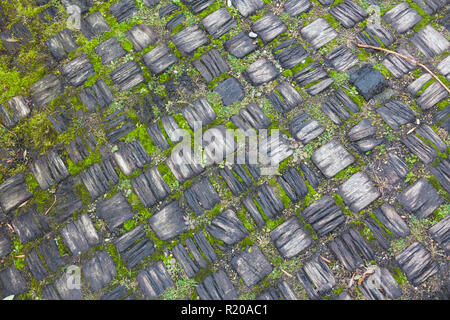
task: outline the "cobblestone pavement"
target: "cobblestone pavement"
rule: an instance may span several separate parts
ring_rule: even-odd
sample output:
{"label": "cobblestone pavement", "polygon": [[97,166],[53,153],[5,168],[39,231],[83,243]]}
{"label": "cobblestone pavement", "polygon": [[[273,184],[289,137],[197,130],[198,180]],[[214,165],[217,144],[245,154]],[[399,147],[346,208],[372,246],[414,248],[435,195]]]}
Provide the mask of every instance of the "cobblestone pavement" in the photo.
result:
{"label": "cobblestone pavement", "polygon": [[[372,0],[64,0],[21,0],[0,2],[0,298],[10,299],[448,299],[450,234],[449,202],[450,174],[448,151],[450,121],[448,99],[450,72],[450,12],[447,0],[376,1]],[[443,83],[410,61],[391,53],[359,47],[357,43],[385,48],[414,59],[428,67]],[[194,155],[179,147],[193,145],[202,154],[199,161],[188,162]],[[251,137],[237,136],[226,140],[231,132],[251,132],[259,139],[252,146]],[[272,162],[252,162],[256,150]]]}

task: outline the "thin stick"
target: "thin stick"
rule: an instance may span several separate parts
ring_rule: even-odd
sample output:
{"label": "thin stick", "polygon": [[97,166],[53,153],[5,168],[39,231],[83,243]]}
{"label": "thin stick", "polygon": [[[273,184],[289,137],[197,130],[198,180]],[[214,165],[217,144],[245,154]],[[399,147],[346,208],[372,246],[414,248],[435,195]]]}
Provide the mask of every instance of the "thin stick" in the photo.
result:
{"label": "thin stick", "polygon": [[386,52],[397,56],[409,61],[414,64],[421,67],[422,68],[436,79],[450,94],[450,89],[441,81],[437,75],[436,75],[431,71],[426,66],[419,62],[409,57],[396,52],[391,50],[379,47],[357,43],[355,44],[359,47],[377,50]]}
{"label": "thin stick", "polygon": [[47,214],[52,208],[56,203],[57,199],[56,195],[54,195],[54,201],[53,203],[47,210],[44,214],[44,215],[48,215]]}

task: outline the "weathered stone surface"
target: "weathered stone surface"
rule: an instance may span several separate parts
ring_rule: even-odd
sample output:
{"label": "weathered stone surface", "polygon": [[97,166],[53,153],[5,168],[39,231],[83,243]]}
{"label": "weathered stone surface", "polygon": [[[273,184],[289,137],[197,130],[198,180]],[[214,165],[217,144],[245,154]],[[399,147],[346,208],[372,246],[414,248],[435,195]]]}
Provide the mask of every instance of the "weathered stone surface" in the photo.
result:
{"label": "weathered stone surface", "polygon": [[299,141],[304,145],[309,143],[320,135],[325,129],[317,120],[311,119],[309,113],[301,113],[293,118],[288,124],[289,126],[289,130],[291,134],[295,139]]}
{"label": "weathered stone surface", "polygon": [[52,273],[56,272],[60,267],[64,265],[64,262],[55,240],[51,238],[42,241],[38,248],[38,250],[42,256],[43,260],[42,260],[48,268],[48,270]]}
{"label": "weathered stone surface", "polygon": [[436,262],[432,260],[431,254],[428,250],[421,242],[415,242],[395,257],[396,262],[400,265],[401,270],[405,273],[409,282],[416,286],[420,285],[422,282],[426,281],[429,277],[434,275],[438,270],[438,266]]}
{"label": "weathered stone surface", "polygon": [[450,252],[450,215],[447,215],[447,216],[429,229],[428,231],[432,238],[439,244],[441,248],[443,248],[447,254]]}
{"label": "weathered stone surface", "polygon": [[2,258],[6,256],[12,251],[11,242],[9,237],[5,231],[7,231],[3,228],[0,228],[0,258]]}
{"label": "weathered stone surface", "polygon": [[336,201],[329,196],[324,196],[312,204],[303,210],[301,213],[307,223],[310,224],[319,237],[327,234],[331,232],[345,222],[346,218],[342,212],[342,210],[336,205]]}
{"label": "weathered stone surface", "polygon": [[271,81],[275,79],[279,76],[279,72],[272,63],[268,60],[264,58],[260,58],[246,68],[243,74],[246,80],[247,80],[254,86],[259,86]]}
{"label": "weathered stone surface", "polygon": [[97,111],[97,106],[100,106],[100,108],[105,108],[112,104],[114,98],[112,93],[110,89],[107,85],[104,80],[99,80],[90,87],[85,87],[81,90],[80,95],[80,99],[90,112]]}
{"label": "weathered stone surface", "polygon": [[165,162],[178,182],[183,183],[188,180],[202,173],[205,169],[201,164],[201,159],[200,159],[190,152],[183,152],[183,148],[179,148],[181,149],[175,151],[176,147],[172,152],[170,157],[167,158]]}
{"label": "weathered stone surface", "polygon": [[43,156],[39,158],[32,164],[30,168],[36,179],[40,187],[44,190],[57,183],[70,175],[63,161],[55,151],[50,151]]}
{"label": "weathered stone surface", "polygon": [[442,60],[436,67],[436,68],[441,75],[445,76],[448,81],[450,78],[450,56],[448,56],[448,57]]}
{"label": "weathered stone surface", "polygon": [[301,28],[301,33],[302,37],[306,39],[315,49],[319,49],[327,43],[331,41],[339,35],[328,23],[325,19],[319,18],[302,29]]}
{"label": "weathered stone surface", "polygon": [[28,210],[20,209],[18,214],[12,222],[12,225],[16,234],[17,234],[20,242],[24,243],[35,240],[40,237],[45,233],[49,231],[49,228],[46,222],[44,217],[37,214],[37,212],[33,209]]}
{"label": "weathered stone surface", "polygon": [[364,153],[370,151],[380,144],[384,142],[384,138],[376,138],[376,133],[377,129],[371,123],[368,119],[364,119],[357,124],[348,131],[346,135],[349,141],[352,142],[355,147],[360,153]]}
{"label": "weathered stone surface", "polygon": [[66,272],[54,283],[56,290],[50,284],[46,289],[46,295],[47,295],[46,299],[53,300],[82,300],[82,293],[80,289],[76,286],[69,286],[72,280],[71,281],[72,274]]}
{"label": "weathered stone surface", "polygon": [[294,39],[288,39],[283,42],[272,49],[272,54],[273,52],[274,57],[280,64],[283,69],[290,69],[299,64],[303,62],[309,55],[309,54],[302,45],[298,44],[298,42]]}
{"label": "weathered stone surface", "polygon": [[419,31],[411,38],[411,42],[415,44],[418,49],[428,58],[432,58],[433,57],[441,54],[450,48],[450,43],[441,33],[434,29],[431,25],[427,25]]}
{"label": "weathered stone surface", "polygon": [[116,273],[116,267],[112,259],[109,254],[104,251],[99,251],[96,255],[83,265],[82,270],[85,279],[89,284],[89,288],[93,291],[97,291],[103,288],[111,282],[114,277]]}
{"label": "weathered stone surface", "polygon": [[6,105],[0,104],[0,118],[2,122],[7,128],[11,128],[15,126],[19,121],[27,117],[31,112],[29,104],[30,104],[23,96],[19,95],[10,99]]}
{"label": "weathered stone surface", "polygon": [[114,242],[116,248],[125,262],[128,268],[133,268],[144,258],[152,254],[155,250],[153,243],[149,240],[145,233],[144,226],[140,225],[123,235]]}
{"label": "weathered stone surface", "polygon": [[142,169],[146,163],[148,163],[152,160],[138,139],[137,139],[129,144],[123,146],[117,151],[113,153],[113,157],[117,165],[127,177],[137,169]]}
{"label": "weathered stone surface", "polygon": [[127,38],[131,41],[134,50],[139,52],[148,47],[155,44],[158,40],[158,36],[156,32],[149,26],[144,24],[139,24],[134,26],[126,32]]}
{"label": "weathered stone surface", "polygon": [[100,300],[136,300],[133,296],[129,296],[129,292],[127,288],[124,286],[119,286],[108,292],[102,296],[101,296]]}
{"label": "weathered stone surface", "polygon": [[284,4],[284,9],[291,17],[295,17],[300,15],[303,13],[307,13],[312,7],[312,6],[309,0],[287,0]]}
{"label": "weathered stone surface", "polygon": [[109,142],[113,144],[119,141],[119,139],[123,137],[132,131],[136,128],[131,119],[120,109],[105,117],[103,122],[104,124],[104,128],[106,132],[106,136]]}
{"label": "weathered stone surface", "polygon": [[55,59],[59,61],[67,57],[67,55],[78,47],[71,34],[68,29],[64,29],[64,30],[58,33],[54,36],[50,38],[46,42],[48,48]]}
{"label": "weathered stone surface", "polygon": [[81,30],[84,35],[88,40],[92,40],[94,37],[110,30],[111,30],[105,19],[103,18],[102,14],[98,11],[96,11],[82,19],[81,22]]}
{"label": "weathered stone surface", "polygon": [[135,192],[144,206],[147,207],[151,207],[156,203],[165,199],[169,195],[170,191],[169,187],[161,175],[156,166],[144,171],[144,172],[136,178],[131,180],[131,184]]}
{"label": "weathered stone surface", "polygon": [[275,246],[284,258],[289,259],[297,255],[309,247],[313,244],[313,242],[310,236],[304,230],[296,217],[290,217],[289,219],[272,231],[270,235],[271,239]]}
{"label": "weathered stone surface", "polygon": [[60,233],[65,243],[73,255],[77,256],[87,251],[94,246],[100,243],[100,238],[96,231],[94,226],[87,214],[83,214],[80,219],[74,221],[68,224],[63,228],[62,228]]}
{"label": "weathered stone surface", "polygon": [[267,115],[263,112],[259,106],[254,103],[250,103],[244,108],[240,109],[238,115],[232,115],[231,119],[234,125],[245,133],[249,134],[249,132],[254,132],[254,130],[266,129],[270,126],[271,122]]}
{"label": "weathered stone surface", "polygon": [[185,214],[176,201],[174,201],[164,207],[152,216],[148,221],[151,227],[157,235],[159,239],[163,240],[167,240],[176,236],[183,232],[187,231],[188,227],[185,220]]}
{"label": "weathered stone surface", "polygon": [[436,167],[430,167],[430,171],[439,183],[442,188],[448,192],[450,192],[450,164],[449,160],[445,159],[442,159]]}
{"label": "weathered stone surface", "polygon": [[0,271],[0,293],[2,298],[12,295],[18,295],[25,292],[28,289],[26,281],[22,275],[16,267],[13,265],[9,267]]}
{"label": "weathered stone surface", "polygon": [[301,104],[303,100],[300,94],[290,83],[286,82],[282,82],[282,83],[276,86],[273,92],[268,95],[269,100],[274,107],[279,113],[283,113],[288,112],[293,109],[297,107]]}
{"label": "weathered stone surface", "polygon": [[205,211],[213,209],[220,201],[220,198],[217,192],[214,188],[208,178],[204,178],[192,184],[190,188],[186,189],[183,194],[186,201],[189,207],[193,210],[196,215],[202,215]]}
{"label": "weathered stone surface", "polygon": [[[242,202],[244,206],[254,220],[258,228],[262,228],[266,223],[262,215],[263,214],[269,219],[274,219],[281,214],[284,209],[284,206],[282,202],[278,197],[270,186],[266,183],[265,183],[259,187],[254,195],[250,195],[242,199]],[[260,209],[256,206],[256,202],[258,205]]]}
{"label": "weathered stone surface", "polygon": [[258,152],[262,158],[261,163],[264,163],[265,165],[276,166],[284,160],[291,156],[294,152],[289,143],[278,131],[260,142]]}
{"label": "weathered stone surface", "polygon": [[330,248],[335,255],[342,264],[348,271],[353,272],[360,268],[364,268],[364,259],[366,263],[367,263],[374,259],[374,254],[371,248],[357,230],[351,227],[348,231],[343,233],[329,244]]}
{"label": "weathered stone surface", "polygon": [[0,206],[3,211],[7,213],[15,209],[33,196],[29,191],[28,193],[27,187],[23,173],[19,173],[7,179],[0,186]]}
{"label": "weathered stone surface", "polygon": [[49,103],[59,95],[63,93],[63,87],[61,82],[55,74],[52,73],[39,80],[31,86],[30,90],[32,94],[32,98],[33,102],[36,107],[41,108]]}
{"label": "weathered stone surface", "polygon": [[225,126],[221,125],[217,125],[205,131],[200,142],[200,136],[196,139],[201,143],[201,145],[204,151],[204,160],[203,164],[207,166],[220,163],[229,155],[233,153],[236,149],[237,145],[233,138],[231,133]]}
{"label": "weathered stone surface", "polygon": [[246,56],[257,49],[258,47],[250,37],[244,32],[240,32],[240,33],[232,37],[223,43],[224,47],[232,56],[234,56],[237,58],[242,58]]}
{"label": "weathered stone surface", "polygon": [[187,56],[192,55],[195,50],[202,46],[210,44],[210,41],[206,35],[199,26],[194,24],[186,28],[174,35],[171,39],[172,41],[182,54]]}
{"label": "weathered stone surface", "polygon": [[363,96],[366,101],[368,101],[378,94],[382,92],[385,87],[387,86],[387,82],[385,78],[379,71],[374,69],[369,65],[365,65],[360,69],[356,72],[350,75],[350,81],[357,89],[359,93]]}
{"label": "weathered stone surface", "polygon": [[172,65],[178,62],[178,59],[165,44],[161,44],[156,47],[141,57],[145,65],[149,68],[151,72],[157,75],[164,72]]}
{"label": "weathered stone surface", "polygon": [[213,79],[218,77],[224,73],[228,72],[230,69],[228,65],[224,59],[219,52],[215,49],[211,49],[211,50],[204,54],[199,59],[192,62],[194,66],[200,73],[207,83],[210,83]]}
{"label": "weathered stone surface", "polygon": [[330,269],[326,263],[316,254],[314,257],[304,264],[297,274],[297,278],[304,288],[305,288],[306,292],[311,299],[319,299],[326,294],[332,290],[332,288],[336,285],[336,281]]}
{"label": "weathered stone surface", "polygon": [[208,276],[196,287],[197,294],[201,300],[232,300],[237,299],[238,295],[236,290],[224,271],[220,268],[219,270]]}
{"label": "weathered stone surface", "polygon": [[93,66],[89,59],[87,55],[81,55],[71,60],[61,68],[61,73],[65,80],[69,84],[77,87],[85,83],[89,77],[93,76],[95,73]]}
{"label": "weathered stone surface", "polygon": [[341,45],[327,54],[324,58],[324,62],[328,65],[332,66],[336,70],[339,72],[343,72],[350,68],[359,62],[357,58],[347,46]]}
{"label": "weathered stone surface", "polygon": [[144,81],[144,79],[141,68],[134,60],[131,60],[118,67],[109,74],[112,80],[120,89],[122,91],[128,90],[136,86]]}
{"label": "weathered stone surface", "polygon": [[382,267],[374,266],[374,273],[367,277],[359,288],[366,297],[371,300],[385,300],[386,297],[390,299],[396,299],[400,297],[402,293],[402,289],[394,278],[391,274],[386,268]]}
{"label": "weathered stone surface", "polygon": [[227,209],[212,220],[211,224],[206,227],[206,229],[213,237],[222,241],[227,245],[231,246],[245,238],[249,234],[247,230],[239,219],[233,211],[229,209]]}
{"label": "weathered stone surface", "polygon": [[406,223],[398,214],[392,206],[386,203],[385,203],[373,211],[373,212],[378,221],[382,223],[384,227],[388,229],[394,236],[403,238],[407,237],[410,233],[410,231]]}
{"label": "weathered stone surface", "polygon": [[443,201],[439,195],[434,187],[425,178],[421,178],[413,184],[409,186],[398,196],[398,200],[406,211],[418,217],[416,218],[422,219],[426,218],[431,215],[433,211],[437,209]]}
{"label": "weathered stone surface", "polygon": [[248,288],[256,284],[267,276],[271,273],[273,269],[272,265],[268,262],[266,258],[262,252],[258,247],[254,245],[243,250],[243,252],[233,258],[231,263],[233,267],[242,279],[244,283]]}
{"label": "weathered stone surface", "polygon": [[385,122],[394,130],[399,130],[402,125],[413,122],[415,121],[416,117],[415,113],[407,105],[400,101],[396,100],[390,100],[381,107],[377,109],[378,114],[382,117]]}
{"label": "weathered stone surface", "polygon": [[343,90],[338,90],[334,93],[324,102],[322,104],[321,110],[329,117],[331,121],[338,125],[341,125],[345,121],[349,119],[352,113],[357,113],[360,111],[358,106]]}
{"label": "weathered stone surface", "polygon": [[413,132],[401,140],[403,144],[423,162],[426,164],[428,164],[438,157],[438,155],[435,149],[427,144],[416,135]]}
{"label": "weathered stone surface", "polygon": [[128,220],[132,218],[134,214],[132,211],[131,206],[121,192],[118,192],[117,194],[108,199],[101,202],[97,205],[97,215],[101,218],[107,222],[108,226],[111,230],[118,227]]}
{"label": "weathered stone surface", "polygon": [[315,151],[311,157],[311,159],[315,165],[319,168],[324,175],[328,178],[334,177],[338,173],[346,168],[350,165],[355,161],[354,157],[348,152],[340,142],[336,140],[331,141]]}
{"label": "weathered stone surface", "polygon": [[305,197],[308,193],[308,189],[299,172],[295,167],[292,167],[287,170],[280,176],[277,177],[277,182],[281,185],[283,189],[290,199],[291,201],[296,202]]}
{"label": "weathered stone surface", "polygon": [[400,33],[404,33],[413,27],[422,20],[422,16],[407,3],[405,2],[401,2],[383,15],[383,19],[389,24],[392,25],[395,30]]}
{"label": "weathered stone surface", "polygon": [[294,78],[297,84],[301,86],[310,86],[305,90],[311,95],[315,95],[323,91],[329,87],[334,81],[334,79],[329,77],[327,73],[323,67],[317,62],[313,62],[308,65],[295,74],[294,73]]}
{"label": "weathered stone surface", "polygon": [[[391,45],[394,41],[393,35],[387,30],[380,25],[372,24],[368,24],[363,31],[359,32],[356,36],[357,40],[362,43],[367,45],[378,46],[383,45],[387,47]],[[375,51],[372,49],[365,49],[371,52]]]}
{"label": "weathered stone surface", "polygon": [[[258,170],[256,165],[245,164],[246,166],[239,164],[235,164],[230,168],[226,166],[220,169],[219,173],[224,180],[227,185],[235,196],[239,196],[247,189],[251,187],[254,183],[254,181],[257,181],[260,175],[260,171]],[[250,174],[246,172],[246,168],[250,173]],[[251,170],[255,168],[257,170]]]}
{"label": "weathered stone surface", "polygon": [[[398,79],[403,77],[404,75],[413,70],[418,66],[405,59],[392,54],[388,54],[382,62],[383,65]],[[407,50],[403,49],[398,49],[397,52],[407,57],[414,59]]]}
{"label": "weathered stone surface", "polygon": [[111,189],[111,185],[117,184],[119,181],[119,177],[114,169],[111,158],[98,163],[95,163],[84,171],[80,173],[80,177],[84,185],[93,199],[97,198]]}
{"label": "weathered stone surface", "polygon": [[31,273],[36,280],[41,281],[48,275],[48,273],[44,265],[40,259],[37,253],[36,249],[32,249],[25,258],[26,263]]}
{"label": "weathered stone surface", "polygon": [[137,12],[136,4],[135,0],[119,0],[121,1],[115,3],[109,7],[109,11],[116,19],[118,23],[120,23],[126,20],[132,16]]}
{"label": "weathered stone surface", "polygon": [[223,81],[218,84],[213,90],[221,95],[223,104],[226,106],[230,105],[237,101],[241,101],[245,95],[244,89],[241,83],[235,77],[230,77]]}
{"label": "weathered stone surface", "polygon": [[[188,123],[192,130],[196,131],[200,129],[201,127],[205,126],[216,119],[217,115],[215,111],[205,98],[201,97],[190,105],[187,106],[182,109],[181,112],[183,116]],[[196,128],[196,124],[200,125],[200,128],[198,125]]]}
{"label": "weathered stone surface", "polygon": [[94,50],[101,59],[103,64],[106,65],[117,59],[126,55],[128,51],[125,51],[117,40],[116,37],[112,37],[95,47]]}
{"label": "weathered stone surface", "polygon": [[148,298],[152,299],[156,299],[163,294],[165,290],[175,285],[174,284],[163,263],[160,259],[159,261],[147,269],[139,271],[139,272],[136,278],[138,282],[141,289]]}
{"label": "weathered stone surface", "polygon": [[218,10],[215,11],[204,18],[201,21],[207,32],[215,39],[219,38],[230,30],[237,25],[236,21],[224,6]]}
{"label": "weathered stone surface", "polygon": [[330,9],[330,13],[346,28],[351,28],[365,19],[369,16],[362,8],[350,0],[346,0],[336,5]]}
{"label": "weathered stone surface", "polygon": [[369,178],[366,173],[362,172],[357,172],[356,174],[352,175],[349,179],[339,186],[338,192],[343,199],[344,203],[355,213],[360,211],[365,208],[378,198],[380,197],[380,193]]}
{"label": "weathered stone surface", "polygon": [[288,281],[283,280],[277,284],[277,288],[279,289],[281,298],[284,300],[299,300],[291,286],[286,282]]}
{"label": "weathered stone surface", "polygon": [[237,9],[242,16],[247,17],[254,14],[259,10],[264,8],[265,6],[264,2],[261,0],[231,0],[232,5]]}
{"label": "weathered stone surface", "polygon": [[281,34],[287,30],[286,26],[276,15],[272,14],[268,14],[263,17],[255,21],[251,27],[254,32],[262,39],[264,43],[269,43]]}
{"label": "weathered stone surface", "polygon": [[89,156],[89,154],[93,152],[96,148],[97,143],[95,138],[91,132],[89,132],[85,135],[81,136],[77,136],[71,143],[67,149],[67,153],[70,159],[74,163],[76,163],[83,160]]}

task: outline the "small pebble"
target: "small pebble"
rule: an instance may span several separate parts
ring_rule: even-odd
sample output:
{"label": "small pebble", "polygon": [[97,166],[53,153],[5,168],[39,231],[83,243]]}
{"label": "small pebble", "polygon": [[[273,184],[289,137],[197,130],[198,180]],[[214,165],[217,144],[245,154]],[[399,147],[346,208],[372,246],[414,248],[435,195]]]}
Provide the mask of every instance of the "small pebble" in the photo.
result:
{"label": "small pebble", "polygon": [[249,32],[248,36],[251,38],[256,38],[257,36],[257,34],[253,32]]}

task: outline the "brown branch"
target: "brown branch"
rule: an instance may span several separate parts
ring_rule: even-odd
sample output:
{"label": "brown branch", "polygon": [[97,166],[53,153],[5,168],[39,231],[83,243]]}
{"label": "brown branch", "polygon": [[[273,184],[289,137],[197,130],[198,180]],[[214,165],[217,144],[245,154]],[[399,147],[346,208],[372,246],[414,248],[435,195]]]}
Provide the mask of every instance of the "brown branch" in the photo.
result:
{"label": "brown branch", "polygon": [[432,76],[450,93],[450,89],[441,81],[437,75],[436,75],[427,67],[423,64],[409,57],[391,50],[379,47],[368,45],[363,44],[356,42],[356,44],[358,47],[377,50],[392,54],[411,62],[412,63],[422,68]]}
{"label": "brown branch", "polygon": [[53,203],[47,210],[44,214],[45,215],[49,214],[48,213],[53,207],[56,203],[57,199],[56,195],[54,195],[54,201]]}

